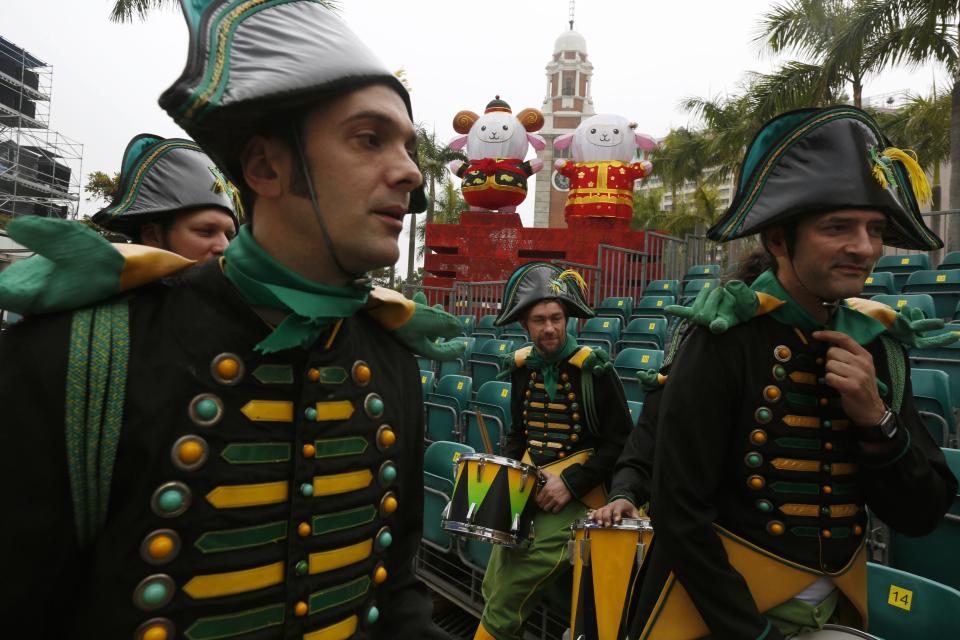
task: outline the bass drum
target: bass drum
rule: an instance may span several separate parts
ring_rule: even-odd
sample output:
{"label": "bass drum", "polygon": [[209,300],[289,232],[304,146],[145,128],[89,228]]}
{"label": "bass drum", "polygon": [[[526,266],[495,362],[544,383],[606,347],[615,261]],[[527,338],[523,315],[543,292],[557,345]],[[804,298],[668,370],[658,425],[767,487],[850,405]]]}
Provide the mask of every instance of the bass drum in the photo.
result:
{"label": "bass drum", "polygon": [[839,625],[827,624],[823,629],[819,630],[791,636],[791,640],[859,640],[857,639],[880,640],[875,636],[871,635],[863,631]]}

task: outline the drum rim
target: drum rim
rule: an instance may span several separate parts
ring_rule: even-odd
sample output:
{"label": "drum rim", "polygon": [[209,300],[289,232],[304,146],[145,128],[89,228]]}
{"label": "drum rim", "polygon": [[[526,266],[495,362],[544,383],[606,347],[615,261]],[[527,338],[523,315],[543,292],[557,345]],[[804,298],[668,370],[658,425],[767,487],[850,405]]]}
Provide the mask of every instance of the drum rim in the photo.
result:
{"label": "drum rim", "polygon": [[650,517],[642,518],[624,518],[618,523],[608,526],[593,521],[585,518],[574,521],[570,526],[571,530],[575,531],[580,530],[612,530],[635,531],[648,531],[653,532],[654,530]]}
{"label": "drum rim", "polygon": [[482,453],[475,453],[471,454],[462,454],[457,460],[458,465],[461,461],[482,460],[486,462],[493,462],[500,465],[522,470],[526,469],[532,473],[536,473],[538,468],[534,465],[525,463],[506,457],[492,454]]}
{"label": "drum rim", "polygon": [[485,542],[490,542],[512,548],[520,548],[522,545],[519,535],[508,534],[501,531],[484,527],[469,524],[454,520],[445,520],[441,522],[441,527],[445,530],[458,535]]}
{"label": "drum rim", "polygon": [[821,630],[836,631],[841,631],[866,640],[879,640],[879,638],[859,629],[842,625],[828,623],[823,625]]}

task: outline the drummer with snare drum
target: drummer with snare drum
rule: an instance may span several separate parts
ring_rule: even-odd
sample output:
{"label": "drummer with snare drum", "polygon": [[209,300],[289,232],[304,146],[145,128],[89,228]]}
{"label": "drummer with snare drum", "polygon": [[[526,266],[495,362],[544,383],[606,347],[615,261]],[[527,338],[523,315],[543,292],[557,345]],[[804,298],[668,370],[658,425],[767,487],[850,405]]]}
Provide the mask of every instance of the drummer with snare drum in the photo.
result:
{"label": "drummer with snare drum", "polygon": [[540,262],[521,266],[507,282],[498,326],[520,320],[534,344],[509,355],[505,373],[512,380],[512,428],[501,454],[538,467],[545,481],[537,493],[532,525],[533,541],[521,549],[495,544],[481,588],[486,605],[474,638],[504,640],[520,637],[524,620],[539,603],[545,589],[556,580],[569,580],[570,566],[567,550],[571,523],[584,517],[588,509],[604,505],[612,469],[632,426],[622,386],[605,352],[578,345],[575,338],[567,333],[568,317],[588,318],[594,315],[586,301],[586,284],[577,272]]}

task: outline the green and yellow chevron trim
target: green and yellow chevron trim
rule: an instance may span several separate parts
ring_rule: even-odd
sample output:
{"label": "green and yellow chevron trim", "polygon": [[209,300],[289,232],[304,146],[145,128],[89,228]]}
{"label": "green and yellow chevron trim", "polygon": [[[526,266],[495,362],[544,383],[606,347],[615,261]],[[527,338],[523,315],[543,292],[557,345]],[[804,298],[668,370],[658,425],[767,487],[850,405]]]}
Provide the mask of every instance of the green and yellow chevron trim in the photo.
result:
{"label": "green and yellow chevron trim", "polygon": [[115,206],[104,210],[110,215],[111,219],[127,211],[135,200],[142,185],[143,178],[154,165],[166,154],[176,149],[184,149],[204,153],[196,143],[176,140],[167,140],[158,143],[145,158],[140,161],[128,184],[122,200]]}
{"label": "green and yellow chevron trim", "polygon": [[316,592],[310,595],[308,600],[309,608],[309,614],[319,613],[328,609],[348,603],[364,596],[368,593],[371,581],[369,577],[364,576],[348,583]]}
{"label": "green and yellow chevron trim", "polygon": [[194,546],[203,553],[216,553],[260,546],[285,540],[287,533],[287,524],[284,520],[250,527],[207,532],[202,535],[195,541]]}
{"label": "green and yellow chevron trim", "polygon": [[245,634],[283,624],[286,607],[283,603],[237,613],[219,616],[200,618],[183,632],[188,640],[216,640]]}

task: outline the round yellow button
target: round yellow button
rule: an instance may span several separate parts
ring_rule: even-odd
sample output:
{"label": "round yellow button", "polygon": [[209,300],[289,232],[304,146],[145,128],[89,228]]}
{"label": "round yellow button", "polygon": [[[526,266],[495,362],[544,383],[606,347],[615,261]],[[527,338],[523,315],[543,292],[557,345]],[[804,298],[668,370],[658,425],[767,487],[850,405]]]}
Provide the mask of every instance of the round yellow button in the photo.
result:
{"label": "round yellow button", "polygon": [[313,458],[316,453],[316,447],[312,444],[304,444],[302,448],[302,452],[304,457],[309,458]]}
{"label": "round yellow button", "polygon": [[396,435],[394,431],[390,429],[383,429],[380,433],[380,444],[384,447],[388,447],[393,445],[396,441]]}
{"label": "round yellow button", "polygon": [[233,358],[223,358],[216,364],[216,370],[220,377],[226,380],[233,380],[238,375],[240,366],[238,361]]}
{"label": "round yellow button", "polygon": [[142,640],[168,640],[169,636],[167,629],[161,625],[155,625],[147,628],[143,633]]}
{"label": "round yellow button", "polygon": [[295,604],[294,609],[294,614],[299,617],[305,616],[308,612],[308,606],[306,602],[300,601]]}
{"label": "round yellow button", "polygon": [[307,375],[308,379],[312,382],[317,382],[320,378],[320,373],[319,369],[315,368],[308,369]]}
{"label": "round yellow button", "polygon": [[382,506],[383,510],[386,514],[390,514],[396,511],[398,507],[398,502],[396,498],[392,496],[387,496],[383,501]]}
{"label": "round yellow button", "polygon": [[354,373],[357,384],[365,384],[369,382],[372,376],[372,372],[369,366],[362,364],[356,366]]}
{"label": "round yellow button", "polygon": [[167,557],[174,550],[174,541],[169,535],[159,535],[150,540],[148,547],[148,552],[151,558],[159,560]]}
{"label": "round yellow button", "polygon": [[203,446],[198,442],[194,440],[187,440],[180,445],[178,451],[178,458],[185,464],[193,464],[200,460],[204,453]]}
{"label": "round yellow button", "polygon": [[299,537],[308,537],[311,533],[311,526],[307,522],[303,522],[298,525],[298,529],[297,529]]}
{"label": "round yellow button", "polygon": [[382,566],[376,567],[373,577],[373,582],[378,585],[386,581],[387,577],[387,570]]}

